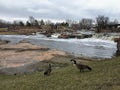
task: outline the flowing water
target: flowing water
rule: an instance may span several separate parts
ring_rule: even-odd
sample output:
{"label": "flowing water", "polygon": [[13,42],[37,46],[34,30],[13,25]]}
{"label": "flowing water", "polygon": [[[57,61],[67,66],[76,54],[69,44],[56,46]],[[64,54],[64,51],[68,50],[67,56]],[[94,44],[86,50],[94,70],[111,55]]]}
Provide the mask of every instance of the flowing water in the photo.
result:
{"label": "flowing water", "polygon": [[12,44],[13,43],[17,43],[22,40],[24,39],[31,42],[33,44],[40,45],[44,45],[51,49],[55,49],[62,50],[75,55],[76,56],[80,56],[94,58],[110,58],[115,54],[116,50],[116,43],[112,42],[114,41],[105,40],[89,38],[85,39],[56,39],[48,38],[42,35],[32,36],[34,35],[29,36],[21,35],[0,35],[0,39],[6,40],[10,40]]}

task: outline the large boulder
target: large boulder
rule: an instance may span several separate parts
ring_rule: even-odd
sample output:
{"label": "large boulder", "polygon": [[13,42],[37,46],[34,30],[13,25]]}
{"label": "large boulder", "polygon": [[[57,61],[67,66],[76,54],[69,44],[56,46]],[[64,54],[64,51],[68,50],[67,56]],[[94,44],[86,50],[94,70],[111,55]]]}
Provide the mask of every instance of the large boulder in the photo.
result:
{"label": "large boulder", "polygon": [[117,42],[117,51],[119,51],[120,53],[120,38],[116,38],[115,37],[114,42]]}

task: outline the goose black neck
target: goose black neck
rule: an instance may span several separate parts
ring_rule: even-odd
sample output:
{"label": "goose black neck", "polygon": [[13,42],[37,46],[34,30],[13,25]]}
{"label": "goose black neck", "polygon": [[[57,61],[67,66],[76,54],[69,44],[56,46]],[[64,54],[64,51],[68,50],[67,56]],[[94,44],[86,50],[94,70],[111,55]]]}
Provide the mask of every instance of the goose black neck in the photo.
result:
{"label": "goose black neck", "polygon": [[51,64],[49,64],[50,69],[51,68]]}
{"label": "goose black neck", "polygon": [[76,61],[74,59],[74,64],[76,64]]}

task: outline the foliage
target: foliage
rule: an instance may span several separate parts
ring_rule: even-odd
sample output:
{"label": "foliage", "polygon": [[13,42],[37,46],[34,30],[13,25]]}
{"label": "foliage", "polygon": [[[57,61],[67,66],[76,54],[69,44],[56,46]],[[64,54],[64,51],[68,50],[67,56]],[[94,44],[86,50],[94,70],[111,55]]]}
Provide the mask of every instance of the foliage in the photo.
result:
{"label": "foliage", "polygon": [[19,23],[20,26],[24,26],[24,24],[21,20]]}
{"label": "foliage", "polygon": [[28,20],[26,23],[26,26],[31,26],[31,24]]}

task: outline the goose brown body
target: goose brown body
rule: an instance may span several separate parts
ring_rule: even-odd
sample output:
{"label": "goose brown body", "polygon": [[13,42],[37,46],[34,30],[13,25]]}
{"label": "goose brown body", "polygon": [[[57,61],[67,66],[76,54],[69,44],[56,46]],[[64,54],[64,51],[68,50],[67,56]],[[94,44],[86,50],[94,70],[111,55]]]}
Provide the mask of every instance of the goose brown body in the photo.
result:
{"label": "goose brown body", "polygon": [[82,70],[87,69],[91,71],[93,69],[87,65],[81,64],[79,64],[75,61],[77,60],[71,59],[71,61],[73,61],[77,68],[81,71],[84,71]]}
{"label": "goose brown body", "polygon": [[50,75],[51,71],[52,71],[51,64],[49,64],[48,68],[45,70],[44,75]]}

